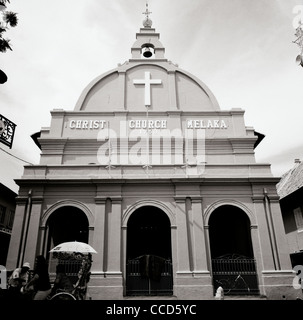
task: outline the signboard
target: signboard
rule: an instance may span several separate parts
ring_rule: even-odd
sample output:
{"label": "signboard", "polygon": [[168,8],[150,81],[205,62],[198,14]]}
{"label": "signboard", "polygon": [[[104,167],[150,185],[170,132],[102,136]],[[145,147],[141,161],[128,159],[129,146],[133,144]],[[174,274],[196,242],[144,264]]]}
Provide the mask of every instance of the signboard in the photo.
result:
{"label": "signboard", "polygon": [[0,142],[6,145],[10,148],[12,147],[14,135],[16,124],[15,124],[11,121],[2,115],[0,113]]}

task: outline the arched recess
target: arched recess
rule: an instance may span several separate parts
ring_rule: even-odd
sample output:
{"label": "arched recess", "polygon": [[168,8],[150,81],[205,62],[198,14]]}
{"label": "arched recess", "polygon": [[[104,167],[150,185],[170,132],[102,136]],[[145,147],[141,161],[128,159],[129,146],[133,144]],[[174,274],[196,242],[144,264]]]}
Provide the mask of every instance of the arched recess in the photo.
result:
{"label": "arched recess", "polygon": [[142,202],[128,211],[124,218],[123,224],[126,226],[126,251],[126,295],[172,295],[173,291],[172,249],[172,236],[171,221],[168,214],[157,206],[151,205],[149,200],[149,203],[144,205]]}
{"label": "arched recess", "polygon": [[210,249],[212,259],[225,255],[240,255],[253,258],[253,250],[250,231],[250,220],[244,211],[237,206],[227,205],[222,205],[213,211],[209,219],[209,227]]}
{"label": "arched recess", "polygon": [[64,200],[56,203],[46,210],[42,216],[41,229],[42,252],[48,259],[49,255],[49,251],[55,246],[60,243],[70,241],[79,241],[88,243],[89,237],[89,231],[93,229],[94,217],[88,207],[79,201],[71,200]]}
{"label": "arched recess", "polygon": [[225,294],[241,294],[245,295],[250,294],[259,294],[258,284],[258,280],[251,233],[251,221],[249,216],[240,205],[222,204],[215,207],[208,216],[209,242],[212,270],[214,291],[220,286],[223,287]]}
{"label": "arched recess", "polygon": [[84,204],[82,202],[70,199],[66,199],[68,200],[64,200],[56,202],[56,203],[46,210],[42,216],[42,218],[41,227],[45,227],[50,215],[58,209],[62,207],[68,206],[72,206],[77,208],[81,210],[86,216],[88,220],[89,228],[93,227],[94,223],[94,216],[88,207]]}
{"label": "arched recess", "polygon": [[50,248],[64,242],[75,241],[83,242],[88,243],[89,230],[88,225],[88,221],[86,216],[83,211],[76,207],[72,206],[65,206],[61,207],[52,213],[48,220],[47,225],[49,230],[48,234],[48,238],[49,248]]}
{"label": "arched recess", "polygon": [[255,219],[253,214],[251,210],[246,206],[242,203],[238,201],[229,199],[222,199],[213,203],[208,207],[204,213],[205,224],[208,225],[209,225],[209,219],[212,213],[218,208],[222,206],[228,205],[237,207],[240,209],[247,215],[251,225],[254,225],[255,223]]}
{"label": "arched recess", "polygon": [[153,206],[142,206],[134,211],[128,220],[127,227],[127,260],[135,258],[144,255],[155,255],[167,259],[172,259],[171,240],[171,229],[170,220],[163,210]]}
{"label": "arched recess", "polygon": [[147,200],[143,200],[136,202],[127,209],[123,215],[122,220],[122,227],[126,228],[127,226],[128,220],[133,212],[139,208],[141,207],[148,206],[153,206],[158,208],[162,210],[168,217],[169,218],[171,227],[175,227],[176,225],[176,221],[175,216],[169,207],[159,201],[151,199],[145,199]]}

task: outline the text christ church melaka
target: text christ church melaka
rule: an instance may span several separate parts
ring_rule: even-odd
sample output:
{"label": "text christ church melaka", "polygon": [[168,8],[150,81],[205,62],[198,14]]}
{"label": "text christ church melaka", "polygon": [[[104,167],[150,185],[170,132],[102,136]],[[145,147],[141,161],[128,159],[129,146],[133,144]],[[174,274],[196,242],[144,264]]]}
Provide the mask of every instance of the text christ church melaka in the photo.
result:
{"label": "text christ church melaka", "polygon": [[174,296],[178,299],[213,299],[217,288],[222,285],[225,295],[250,295],[265,296],[269,299],[295,298],[298,293],[292,286],[293,276],[275,184],[280,180],[272,176],[269,164],[255,163],[254,150],[263,137],[245,124],[243,109],[221,110],[215,97],[205,84],[163,57],[165,51],[146,11],[147,15],[131,49],[132,57],[125,63],[93,80],[83,91],[73,111],[58,109],[51,111],[52,118],[50,128],[41,128],[39,144],[42,151],[39,165],[25,166],[22,178],[16,181],[20,187],[17,203],[15,222],[12,234],[7,262],[10,269],[27,261],[33,265],[36,255],[43,254],[50,262],[51,277],[55,274],[50,250],[59,243],[76,240],[88,243],[95,249],[88,290],[92,299],[122,299],[128,296]]}

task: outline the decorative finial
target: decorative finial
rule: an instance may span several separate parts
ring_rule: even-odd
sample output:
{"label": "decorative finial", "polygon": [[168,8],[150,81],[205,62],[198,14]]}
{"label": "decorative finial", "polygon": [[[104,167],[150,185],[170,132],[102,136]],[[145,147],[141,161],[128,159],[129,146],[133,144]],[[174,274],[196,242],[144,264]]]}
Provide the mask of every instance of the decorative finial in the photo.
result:
{"label": "decorative finial", "polygon": [[152,20],[149,19],[149,14],[153,13],[149,11],[148,6],[148,2],[146,2],[146,11],[141,14],[147,15],[146,16],[146,18],[143,22],[143,26],[146,28],[150,28],[152,25]]}

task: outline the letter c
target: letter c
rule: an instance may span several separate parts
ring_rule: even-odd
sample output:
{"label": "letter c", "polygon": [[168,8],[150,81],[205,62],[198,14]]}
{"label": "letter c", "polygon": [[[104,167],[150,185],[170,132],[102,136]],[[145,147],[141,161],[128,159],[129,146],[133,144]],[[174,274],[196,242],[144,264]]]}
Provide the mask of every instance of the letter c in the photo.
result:
{"label": "letter c", "polygon": [[129,122],[129,126],[131,129],[135,128],[135,121],[134,120],[130,120]]}
{"label": "letter c", "polygon": [[71,120],[70,123],[69,127],[72,129],[76,128],[75,127],[75,120]]}
{"label": "letter c", "polygon": [[157,312],[153,312],[153,308],[158,306],[156,305],[152,305],[150,310],[152,314],[157,314]]}
{"label": "letter c", "polygon": [[196,312],[191,310],[193,309],[191,308],[195,307],[196,309],[196,305],[191,305],[190,308],[190,314],[196,314]]}
{"label": "letter c", "polygon": [[159,309],[158,307],[159,313],[160,314],[165,314],[165,310],[164,312],[161,312],[162,307],[165,307],[165,305],[160,305]]}

